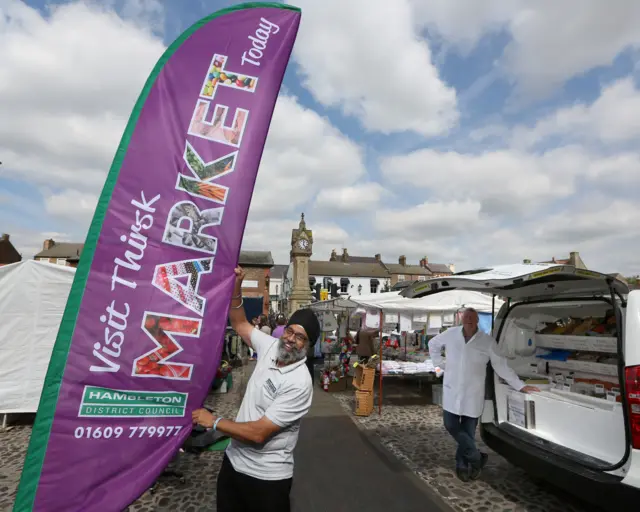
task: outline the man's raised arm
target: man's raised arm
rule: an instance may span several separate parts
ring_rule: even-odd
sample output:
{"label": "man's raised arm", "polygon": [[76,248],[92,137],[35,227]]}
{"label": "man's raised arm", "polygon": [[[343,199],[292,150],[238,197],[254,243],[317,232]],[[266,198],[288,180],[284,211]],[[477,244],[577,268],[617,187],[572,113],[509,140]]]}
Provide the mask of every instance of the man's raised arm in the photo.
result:
{"label": "man's raised arm", "polygon": [[245,276],[245,272],[242,268],[238,267],[234,270],[236,276],[229,315],[230,322],[232,327],[248,346],[251,347],[251,337],[254,326],[248,321],[243,307],[242,290],[242,283]]}

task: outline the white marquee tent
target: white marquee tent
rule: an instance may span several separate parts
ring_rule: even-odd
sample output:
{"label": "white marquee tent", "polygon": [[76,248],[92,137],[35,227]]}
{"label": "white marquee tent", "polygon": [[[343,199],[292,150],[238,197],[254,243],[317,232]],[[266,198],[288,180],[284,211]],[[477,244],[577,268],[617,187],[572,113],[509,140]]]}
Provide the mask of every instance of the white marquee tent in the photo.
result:
{"label": "white marquee tent", "polygon": [[[397,292],[363,295],[352,295],[347,298],[339,298],[312,304],[311,308],[315,310],[338,311],[352,309],[374,309],[388,311],[435,312],[455,312],[464,307],[471,307],[482,313],[493,313],[493,302],[491,296],[480,292],[459,290],[450,290],[417,299],[411,299],[403,297]],[[497,312],[504,302],[496,297],[495,302],[495,312]]]}
{"label": "white marquee tent", "polygon": [[75,274],[74,268],[31,260],[0,266],[0,414],[17,413],[32,413],[37,411],[44,380],[61,320]]}
{"label": "white marquee tent", "polygon": [[[411,299],[400,296],[397,292],[375,294],[364,296],[353,296],[349,299],[361,307],[379,309],[387,311],[417,311],[434,312],[438,311],[447,312],[454,312],[466,307],[471,307],[482,313],[492,313],[493,309],[491,296],[480,292],[459,290],[449,290],[416,299]],[[504,302],[496,298],[495,303],[496,312]]]}

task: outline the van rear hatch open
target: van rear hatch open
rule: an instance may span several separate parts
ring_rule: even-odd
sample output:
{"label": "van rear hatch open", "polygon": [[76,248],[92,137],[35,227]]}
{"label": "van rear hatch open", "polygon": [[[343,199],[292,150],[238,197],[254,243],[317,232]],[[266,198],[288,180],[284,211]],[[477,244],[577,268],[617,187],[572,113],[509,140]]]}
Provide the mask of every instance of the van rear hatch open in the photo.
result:
{"label": "van rear hatch open", "polygon": [[[626,283],[612,276],[565,265],[520,264],[481,269],[415,283],[401,292],[404,297],[413,298],[455,289],[479,291],[498,296],[508,301],[499,314],[493,334],[497,339],[502,353],[524,381],[542,389],[541,393],[524,395],[511,389],[491,372],[488,400],[481,422],[494,424],[503,432],[542,449],[567,458],[593,470],[616,472],[622,474],[632,446],[640,449],[640,369],[639,350],[627,355],[633,360],[625,361],[626,302],[629,291]],[[633,314],[629,321],[640,322]]]}

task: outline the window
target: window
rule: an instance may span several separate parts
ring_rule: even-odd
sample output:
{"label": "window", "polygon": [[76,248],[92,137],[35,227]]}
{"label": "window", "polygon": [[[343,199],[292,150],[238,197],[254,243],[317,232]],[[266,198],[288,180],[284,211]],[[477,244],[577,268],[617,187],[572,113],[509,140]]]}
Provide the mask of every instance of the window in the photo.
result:
{"label": "window", "polygon": [[67,262],[66,258],[57,258],[56,263],[56,264],[61,265],[67,266]]}
{"label": "window", "polygon": [[340,292],[343,293],[348,293],[348,289],[350,282],[351,281],[347,278],[341,278],[340,281]]}
{"label": "window", "polygon": [[379,280],[377,279],[371,279],[370,282],[370,292],[374,294],[377,293],[379,284]]}
{"label": "window", "polygon": [[426,276],[422,275],[420,276],[418,276],[418,281],[424,281],[426,280]]}
{"label": "window", "polygon": [[279,285],[276,285],[275,288],[275,293],[277,297],[279,294]]}
{"label": "window", "polygon": [[398,282],[402,282],[405,281],[405,275],[398,275]]}

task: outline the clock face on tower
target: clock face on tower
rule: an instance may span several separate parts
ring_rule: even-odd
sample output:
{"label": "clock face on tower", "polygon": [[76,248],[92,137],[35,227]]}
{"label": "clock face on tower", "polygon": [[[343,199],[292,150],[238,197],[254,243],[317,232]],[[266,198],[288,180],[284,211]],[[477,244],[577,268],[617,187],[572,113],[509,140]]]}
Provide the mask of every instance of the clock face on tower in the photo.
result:
{"label": "clock face on tower", "polygon": [[309,241],[305,239],[299,239],[297,243],[297,247],[302,250],[307,250],[309,246]]}

